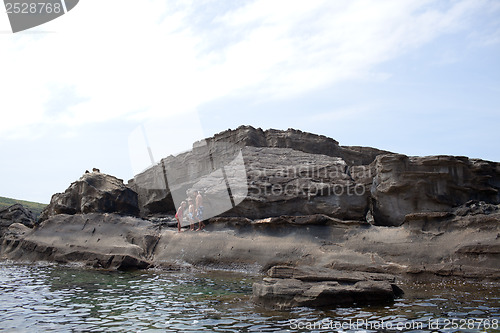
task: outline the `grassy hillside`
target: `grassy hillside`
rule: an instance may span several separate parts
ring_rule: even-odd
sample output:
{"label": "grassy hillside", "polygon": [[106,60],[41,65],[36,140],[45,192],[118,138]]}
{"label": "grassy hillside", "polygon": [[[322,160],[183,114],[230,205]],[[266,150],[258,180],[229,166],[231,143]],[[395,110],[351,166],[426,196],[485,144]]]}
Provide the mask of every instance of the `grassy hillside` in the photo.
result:
{"label": "grassy hillside", "polygon": [[26,201],[2,197],[0,197],[0,209],[2,209],[10,206],[16,203],[22,204],[22,205],[26,207],[34,213],[36,217],[38,217],[43,209],[48,205],[39,203]]}

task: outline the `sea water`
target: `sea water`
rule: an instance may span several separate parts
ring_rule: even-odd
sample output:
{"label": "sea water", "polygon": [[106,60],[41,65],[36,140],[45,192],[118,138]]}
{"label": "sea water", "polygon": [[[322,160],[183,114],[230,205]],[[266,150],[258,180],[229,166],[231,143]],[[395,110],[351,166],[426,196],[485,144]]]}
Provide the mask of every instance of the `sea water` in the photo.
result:
{"label": "sea water", "polygon": [[128,272],[98,270],[51,264],[23,264],[8,262],[0,262],[0,331],[13,332],[399,332],[403,331],[426,332],[500,332],[500,297],[499,284],[448,279],[437,282],[418,283],[406,281],[400,286],[406,291],[405,296],[386,306],[325,309],[297,308],[289,311],[270,311],[257,306],[251,302],[252,284],[263,277],[246,272],[206,271],[168,272],[154,269]]}

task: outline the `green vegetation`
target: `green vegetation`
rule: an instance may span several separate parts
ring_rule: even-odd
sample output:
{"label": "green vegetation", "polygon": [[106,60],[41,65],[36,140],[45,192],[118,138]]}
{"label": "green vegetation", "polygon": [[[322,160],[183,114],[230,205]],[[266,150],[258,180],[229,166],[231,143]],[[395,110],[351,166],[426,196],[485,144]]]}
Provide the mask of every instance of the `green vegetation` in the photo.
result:
{"label": "green vegetation", "polygon": [[48,205],[39,203],[26,201],[2,197],[0,197],[0,209],[6,208],[17,203],[21,204],[27,208],[32,211],[36,218],[40,215],[41,211]]}

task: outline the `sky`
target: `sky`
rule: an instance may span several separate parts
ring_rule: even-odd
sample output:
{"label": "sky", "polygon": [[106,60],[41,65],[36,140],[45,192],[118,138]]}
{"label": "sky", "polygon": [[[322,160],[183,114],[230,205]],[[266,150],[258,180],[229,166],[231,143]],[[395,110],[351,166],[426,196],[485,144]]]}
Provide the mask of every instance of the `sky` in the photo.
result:
{"label": "sky", "polygon": [[149,162],[143,146],[154,146],[154,160],[188,149],[192,142],[239,125],[280,129],[294,128],[334,138],[342,145],[369,146],[409,155],[458,155],[500,162],[500,0],[319,0],[297,1],[257,0],[251,1],[81,0],[73,10],[50,22],[22,32],[12,33],[6,12],[0,10],[0,196],[48,203],[53,193],[62,192],[86,170],[96,167],[127,182]]}

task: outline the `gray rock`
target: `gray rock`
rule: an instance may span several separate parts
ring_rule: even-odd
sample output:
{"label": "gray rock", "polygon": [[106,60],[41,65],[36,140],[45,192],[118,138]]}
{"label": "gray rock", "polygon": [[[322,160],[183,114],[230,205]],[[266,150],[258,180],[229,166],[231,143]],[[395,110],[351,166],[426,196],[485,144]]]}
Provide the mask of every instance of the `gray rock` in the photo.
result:
{"label": "gray rock", "polygon": [[441,156],[415,157],[392,154],[392,155],[379,155],[374,162],[375,174],[371,190],[372,214],[377,225],[398,226],[404,222],[405,216],[415,213],[440,212],[451,212],[453,208],[461,205],[471,200],[479,200],[491,204],[500,204],[500,163],[469,159],[465,157]]}
{"label": "gray rock", "polygon": [[42,212],[40,216],[40,222],[58,214],[84,214],[93,212],[106,213],[116,213],[126,215],[138,216],[139,212],[137,194],[132,190],[123,184],[123,181],[115,177],[105,174],[96,172],[86,173],[78,180],[72,183],[64,193],[58,193],[53,195],[50,203]]}
{"label": "gray rock", "polygon": [[490,203],[486,203],[482,201],[472,200],[467,202],[461,206],[456,208],[453,213],[458,216],[476,215],[481,214],[488,215],[492,213],[496,212],[500,209],[500,205],[495,205]]}
{"label": "gray rock", "polygon": [[363,272],[342,272],[321,267],[302,267],[298,268],[285,266],[272,267],[268,273],[271,277],[253,285],[253,301],[264,307],[283,310],[298,306],[323,307],[363,305],[374,305],[392,302],[397,297],[402,295],[402,290],[393,283],[396,278],[387,274],[378,274]]}
{"label": "gray rock", "polygon": [[0,258],[27,260],[47,260],[65,262],[75,261],[106,268],[145,267],[152,265],[164,267],[207,267],[221,269],[241,269],[258,273],[269,269],[269,276],[273,278],[292,278],[304,283],[323,282],[335,282],[351,284],[367,280],[392,282],[390,274],[406,274],[424,276],[454,276],[478,279],[500,280],[500,258],[498,251],[500,244],[500,212],[464,216],[429,214],[437,218],[414,217],[399,227],[384,227],[333,219],[323,215],[303,216],[287,216],[256,220],[233,217],[220,217],[213,219],[203,232],[179,232],[174,228],[167,228],[161,223],[113,214],[96,213],[71,215],[56,215],[33,229],[18,223],[12,224],[5,232],[0,249]]}
{"label": "gray rock", "polygon": [[[128,185],[138,193],[142,216],[158,213],[167,213],[175,210],[174,202],[181,200],[190,189],[197,187],[213,198],[227,196],[227,188],[221,185],[217,170],[225,170],[232,190],[233,199],[239,203],[236,208],[227,214],[252,218],[263,218],[271,216],[300,214],[304,215],[318,213],[326,214],[334,217],[363,219],[368,209],[368,190],[373,177],[368,166],[377,155],[388,152],[371,148],[357,147],[341,147],[334,139],[290,129],[285,131],[273,130],[265,131],[246,126],[220,133],[201,142],[194,143],[192,151],[182,154],[165,158],[157,165],[135,176]],[[230,165],[240,153],[244,161],[243,176],[238,178],[238,168]],[[212,199],[212,212],[206,211],[210,217],[222,214],[219,208],[221,204]],[[349,212],[345,211],[346,203],[350,206]],[[177,192],[181,199],[175,199]]]}
{"label": "gray rock", "polygon": [[[451,213],[459,206],[473,200],[495,205],[500,204],[500,163],[450,156],[409,157],[366,147],[342,147],[334,139],[290,129],[285,131],[256,129],[251,127],[241,127],[217,134],[213,137],[194,144],[193,150],[177,156],[169,156],[156,166],[136,176],[129,184],[138,193],[142,216],[158,213],[171,213],[175,210],[174,203],[182,201],[193,188],[202,189],[206,197],[206,218],[217,216],[263,219],[271,217],[319,214],[342,220],[366,221],[370,224],[384,226],[400,226],[406,219],[417,218],[418,214],[441,213]],[[230,164],[239,156],[242,161],[239,171],[237,163]],[[222,169],[226,173],[222,179]],[[469,214],[465,211],[456,214]]]}
{"label": "gray rock", "polygon": [[379,154],[386,154],[390,152],[368,147],[348,146],[340,146],[336,140],[320,135],[309,133],[294,129],[282,130],[270,129],[265,131],[260,128],[256,129],[250,126],[241,126],[235,130],[228,130],[215,135],[207,140],[211,145],[215,142],[226,142],[241,148],[248,147],[288,148],[310,154],[315,154],[324,155],[332,157],[338,157],[345,161],[348,165],[369,165]]}
{"label": "gray rock", "polygon": [[[232,173],[227,172],[228,181],[231,185],[232,194],[235,201],[240,202],[234,207],[228,206],[227,209],[219,209],[221,205],[219,198],[227,197],[227,189],[219,179],[204,174],[203,163],[196,163],[203,158],[196,156],[196,151],[175,158],[171,157],[164,160],[161,165],[139,175],[129,182],[130,186],[139,193],[139,199],[143,217],[163,209],[165,213],[174,209],[170,195],[170,189],[163,190],[145,188],[155,183],[162,187],[164,174],[158,169],[172,170],[169,177],[178,180],[177,192],[181,200],[192,187],[204,189],[206,216],[237,216],[255,219],[284,215],[302,215],[323,214],[334,218],[363,221],[369,207],[369,192],[372,178],[361,173],[371,173],[369,168],[357,168],[354,173],[342,159],[325,155],[306,153],[288,148],[266,148],[246,147],[240,150],[244,161],[242,178],[237,179]],[[176,170],[189,170],[191,174],[187,175]],[[214,168],[219,169],[217,162]],[[243,193],[239,197],[236,193]]]}
{"label": "gray rock", "polygon": [[146,268],[151,266],[151,260],[152,252],[158,241],[158,228],[148,221],[128,216],[122,216],[115,214],[107,214],[92,213],[74,215],[58,214],[45,221],[38,227],[30,231],[19,229],[17,235],[13,229],[12,234],[4,238],[2,246],[3,256],[10,259],[35,260],[45,260],[63,263],[72,262],[79,262],[95,267],[114,269],[121,269]]}
{"label": "gray rock", "polygon": [[395,281],[395,276],[390,274],[375,273],[371,272],[351,271],[341,271],[323,267],[317,267],[304,265],[299,267],[289,266],[273,266],[268,270],[267,275],[272,278],[291,278],[307,282],[332,281],[351,283],[356,283],[362,281],[384,281],[394,283]]}
{"label": "gray rock", "polygon": [[[355,295],[360,291],[379,286],[377,282],[394,283],[371,273],[453,276],[487,279],[500,279],[498,248],[500,242],[499,177],[500,167],[498,163],[449,156],[413,157],[392,154],[375,156],[379,151],[366,148],[341,148],[335,140],[298,131],[265,131],[243,127],[233,131],[224,132],[194,145],[193,151],[163,159],[161,163],[137,176],[130,184],[139,192],[139,196],[116,178],[95,172],[85,175],[64,193],[55,195],[44,213],[44,223],[32,230],[16,222],[5,228],[0,254],[6,258],[85,262],[92,265],[111,268],[146,267],[151,264],[167,267],[206,266],[225,269],[240,268],[260,272],[276,265],[279,269],[269,273],[275,281],[263,287],[262,292],[276,285],[288,289],[310,290],[292,298],[301,305],[339,292],[339,286]],[[203,188],[208,225],[204,232],[177,232],[165,226],[177,223],[165,213],[174,209],[172,193],[184,198],[194,188]],[[137,214],[139,204],[142,215],[150,217],[151,221],[105,213]],[[332,192],[331,188],[343,189],[344,193]],[[356,189],[361,192],[353,195],[346,191]],[[348,296],[362,303],[361,296]],[[281,266],[295,266],[292,272]],[[281,280],[290,280],[287,288]]]}
{"label": "gray rock", "polygon": [[3,234],[5,229],[6,229],[11,225],[15,223],[19,223],[28,227],[31,228],[36,224],[36,219],[34,215],[31,211],[20,204],[16,204],[0,210],[0,238]]}
{"label": "gray rock", "polygon": [[[248,181],[248,193],[246,197],[238,206],[224,214],[230,216],[243,216],[254,219],[285,215],[305,215],[322,214],[339,219],[352,220],[364,220],[369,204],[369,189],[371,185],[371,177],[369,183],[359,182],[353,179],[348,166],[341,158],[324,155],[306,153],[288,148],[260,148],[248,147],[243,150]],[[369,172],[369,168],[364,171]]]}

